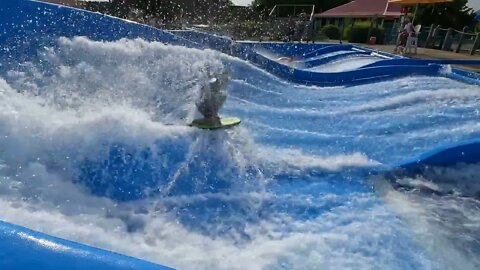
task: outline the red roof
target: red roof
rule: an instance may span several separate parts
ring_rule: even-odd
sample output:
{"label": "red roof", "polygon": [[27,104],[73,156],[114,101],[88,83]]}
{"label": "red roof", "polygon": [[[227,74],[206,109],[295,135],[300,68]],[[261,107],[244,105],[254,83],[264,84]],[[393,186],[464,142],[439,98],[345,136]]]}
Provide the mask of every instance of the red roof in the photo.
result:
{"label": "red roof", "polygon": [[326,11],[319,14],[315,14],[315,17],[337,17],[352,17],[356,18],[367,17],[400,17],[401,13],[401,4],[390,3],[386,0],[355,0],[348,3]]}

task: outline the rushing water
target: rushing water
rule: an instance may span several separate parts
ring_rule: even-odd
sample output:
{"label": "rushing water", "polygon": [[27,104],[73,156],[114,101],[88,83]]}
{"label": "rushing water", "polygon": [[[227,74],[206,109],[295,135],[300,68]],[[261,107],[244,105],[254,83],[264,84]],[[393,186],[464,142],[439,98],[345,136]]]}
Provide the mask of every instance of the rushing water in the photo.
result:
{"label": "rushing water", "polygon": [[[368,176],[372,170],[389,166],[442,144],[479,136],[479,114],[480,88],[443,78],[413,77],[361,86],[330,88],[306,87],[287,83],[244,62],[212,51],[202,51],[136,40],[122,40],[110,43],[94,42],[81,37],[72,39],[59,38],[56,46],[39,49],[35,57],[5,69],[0,80],[0,146],[1,174],[0,183],[1,219],[57,236],[184,269],[457,269],[479,268],[478,217],[480,213],[476,194],[425,192],[420,186],[441,185],[431,175],[390,179]],[[195,116],[194,101],[209,72],[218,72],[224,68],[231,70],[228,99],[221,115],[240,117],[244,123],[236,128],[212,132],[186,127]],[[453,177],[448,188],[460,186],[462,177]],[[472,166],[473,181],[477,170]]]}
{"label": "rushing water", "polygon": [[316,66],[317,67],[309,68],[308,70],[319,72],[327,73],[340,72],[348,71],[357,69],[370,64],[383,60],[385,60],[381,58],[372,56],[348,56],[338,60],[329,62],[328,64]]}

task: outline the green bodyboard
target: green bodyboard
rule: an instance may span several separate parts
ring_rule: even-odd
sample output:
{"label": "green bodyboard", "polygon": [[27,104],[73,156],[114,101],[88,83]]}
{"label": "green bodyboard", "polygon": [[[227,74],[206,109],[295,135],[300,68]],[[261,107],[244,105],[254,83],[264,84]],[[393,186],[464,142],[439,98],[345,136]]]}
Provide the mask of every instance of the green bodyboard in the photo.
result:
{"label": "green bodyboard", "polygon": [[190,126],[202,129],[206,129],[211,130],[218,129],[229,128],[237,125],[241,123],[241,121],[239,118],[233,117],[228,117],[224,118],[221,118],[221,125],[210,125],[210,124],[195,122],[198,120],[194,120],[190,125]]}

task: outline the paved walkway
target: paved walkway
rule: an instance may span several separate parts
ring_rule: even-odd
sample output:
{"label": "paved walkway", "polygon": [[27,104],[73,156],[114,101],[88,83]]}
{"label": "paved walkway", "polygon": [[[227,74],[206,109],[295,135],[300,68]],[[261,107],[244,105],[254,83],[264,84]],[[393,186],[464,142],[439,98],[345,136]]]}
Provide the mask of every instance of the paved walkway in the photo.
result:
{"label": "paved walkway", "polygon": [[[458,53],[454,53],[454,52],[422,48],[418,48],[417,54],[406,54],[405,56],[413,58],[422,59],[448,59],[471,60],[480,60],[480,54],[473,55],[473,56],[466,52]],[[393,45],[375,45],[359,44],[355,44],[357,45],[383,51],[386,52],[393,53],[395,46]],[[480,72],[480,66],[463,66],[453,65],[460,68],[469,70],[477,72]]]}

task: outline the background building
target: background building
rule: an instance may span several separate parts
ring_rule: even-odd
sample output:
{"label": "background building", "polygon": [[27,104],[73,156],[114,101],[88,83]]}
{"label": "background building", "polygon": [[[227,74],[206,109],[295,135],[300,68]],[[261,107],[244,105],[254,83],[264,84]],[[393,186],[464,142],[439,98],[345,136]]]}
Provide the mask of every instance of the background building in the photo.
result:
{"label": "background building", "polygon": [[348,3],[315,15],[316,25],[317,29],[329,24],[339,26],[344,24],[347,19],[351,21],[366,20],[370,20],[375,17],[378,21],[379,25],[389,24],[393,24],[395,20],[400,19],[402,8],[400,4],[389,3],[388,0],[355,0]]}

